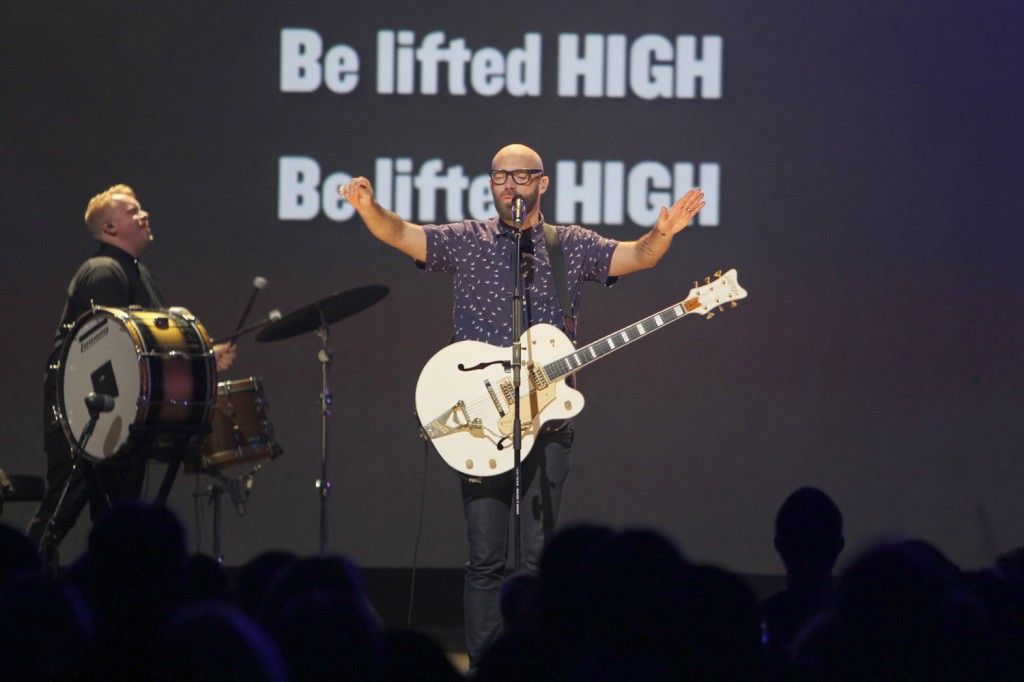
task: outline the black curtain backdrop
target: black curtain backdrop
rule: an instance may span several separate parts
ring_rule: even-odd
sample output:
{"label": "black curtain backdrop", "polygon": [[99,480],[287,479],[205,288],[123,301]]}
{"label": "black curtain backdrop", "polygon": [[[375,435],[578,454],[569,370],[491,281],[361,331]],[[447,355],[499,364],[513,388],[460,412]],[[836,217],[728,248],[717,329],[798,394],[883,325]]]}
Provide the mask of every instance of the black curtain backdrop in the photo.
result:
{"label": "black curtain backdrop", "polygon": [[[460,169],[468,183],[484,174],[495,151],[511,141],[525,142],[542,154],[553,183],[543,207],[554,220],[582,222],[617,240],[642,235],[649,196],[614,175],[636,173],[639,188],[671,193],[657,175],[686,168],[713,193],[713,206],[681,235],[656,269],[585,290],[579,337],[591,341],[684,298],[694,283],[719,269],[736,268],[750,298],[709,321],[690,317],[586,369],[579,381],[588,403],[580,416],[564,520],[662,529],[691,557],[749,574],[781,571],[772,547],[774,511],[793,488],[815,484],[833,496],[846,516],[849,551],[881,537],[916,536],[934,543],[961,566],[978,567],[1022,542],[1022,283],[1024,6],[1017,2],[683,2],[643,0],[607,7],[568,2],[510,8],[480,2],[444,12],[421,2],[376,2],[369,11],[341,2],[67,3],[14,1],[0,8],[2,200],[8,237],[2,257],[3,311],[0,465],[9,473],[43,474],[40,379],[69,279],[94,248],[81,219],[88,197],[119,181],[133,185],[152,219],[156,240],[145,256],[169,303],[190,308],[217,338],[233,331],[257,275],[270,281],[255,304],[253,321],[274,307],[286,313],[334,292],[374,283],[391,288],[383,302],[331,327],[330,548],[373,568],[411,565],[424,497],[419,564],[457,568],[466,553],[457,478],[418,437],[412,397],[420,367],[450,336],[450,284],[444,275],[423,275],[403,256],[373,239],[357,219],[338,220],[316,205],[309,220],[280,219],[299,159],[322,176],[368,175],[392,162],[398,191],[425,168]],[[320,341],[309,334],[270,344],[241,339],[238,362],[222,379],[262,377],[282,458],[263,463],[242,517],[225,498],[222,551],[236,565],[269,548],[313,554],[319,547]],[[287,28],[315,33],[332,59],[359,58],[358,84],[342,94],[323,84],[309,92],[282,92],[282,35]],[[437,31],[452,56],[464,45],[468,67],[439,65],[438,94],[424,94],[426,68],[415,71],[414,94],[381,94],[379,36],[394,35],[398,62]],[[605,95],[623,75],[623,97],[559,94],[565,45],[589,37],[606,48]],[[169,497],[203,551],[211,551],[210,477],[182,474]],[[666,74],[684,83],[686,36],[705,58],[720,38],[720,63],[691,96],[645,99],[643,85]],[[517,95],[486,68],[520,58],[520,77],[538,77],[538,92]],[[609,179],[579,205],[566,200],[588,161]],[[89,525],[85,517],[63,548],[65,562],[81,551]],[[331,73],[339,90],[354,77],[349,60]],[[407,194],[414,222],[427,219],[418,194]],[[4,521],[21,525],[31,512],[9,505]],[[584,211],[623,202],[622,220],[606,209],[587,221]],[[436,192],[436,220],[449,220],[446,192]],[[155,496],[164,468],[153,464],[147,494]],[[453,200],[469,211],[469,193]]]}

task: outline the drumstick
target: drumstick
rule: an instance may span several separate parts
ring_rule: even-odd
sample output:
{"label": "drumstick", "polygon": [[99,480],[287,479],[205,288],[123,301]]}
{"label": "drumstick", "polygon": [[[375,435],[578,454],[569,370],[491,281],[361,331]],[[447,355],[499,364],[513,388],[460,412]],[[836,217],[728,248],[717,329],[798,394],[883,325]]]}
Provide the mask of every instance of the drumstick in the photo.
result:
{"label": "drumstick", "polygon": [[237,330],[224,339],[216,340],[215,343],[232,343],[239,337],[260,329],[282,318],[282,313],[277,309],[270,311],[265,319],[244,329]]}
{"label": "drumstick", "polygon": [[256,276],[253,281],[253,289],[249,299],[247,305],[237,326],[236,327],[235,332],[236,336],[242,328],[251,310],[257,294],[266,286],[267,280],[260,276]]}

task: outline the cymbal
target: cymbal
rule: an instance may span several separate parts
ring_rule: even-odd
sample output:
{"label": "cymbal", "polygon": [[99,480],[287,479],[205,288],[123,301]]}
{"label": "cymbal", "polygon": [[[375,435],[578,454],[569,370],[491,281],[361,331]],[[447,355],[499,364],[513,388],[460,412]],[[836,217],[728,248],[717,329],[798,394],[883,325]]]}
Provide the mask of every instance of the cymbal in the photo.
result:
{"label": "cymbal", "polygon": [[266,342],[282,340],[321,328],[325,322],[329,325],[355,314],[373,305],[385,297],[389,292],[389,288],[382,285],[368,285],[333,294],[289,313],[266,327],[256,335],[255,340],[259,342]]}

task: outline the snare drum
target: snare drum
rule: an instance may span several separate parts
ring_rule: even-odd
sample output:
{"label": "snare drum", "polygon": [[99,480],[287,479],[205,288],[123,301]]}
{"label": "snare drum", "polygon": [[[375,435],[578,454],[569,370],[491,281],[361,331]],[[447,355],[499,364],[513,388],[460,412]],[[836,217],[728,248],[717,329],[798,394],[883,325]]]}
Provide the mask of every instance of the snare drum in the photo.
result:
{"label": "snare drum", "polygon": [[208,470],[219,470],[277,456],[281,451],[274,441],[273,428],[267,416],[268,405],[264,397],[263,384],[259,378],[251,377],[247,379],[220,382],[217,387],[217,404],[213,416],[212,431],[203,443],[200,466]]}
{"label": "snare drum", "polygon": [[77,442],[90,418],[84,399],[90,392],[114,397],[114,410],[99,415],[94,431],[84,450],[84,455],[95,462],[116,457],[137,446],[146,446],[148,455],[159,458],[172,456],[175,448],[184,448],[192,436],[208,430],[215,400],[216,370],[211,341],[203,326],[187,309],[178,307],[165,310],[124,309],[96,307],[76,320],[62,350],[57,396],[61,423],[70,442]]}

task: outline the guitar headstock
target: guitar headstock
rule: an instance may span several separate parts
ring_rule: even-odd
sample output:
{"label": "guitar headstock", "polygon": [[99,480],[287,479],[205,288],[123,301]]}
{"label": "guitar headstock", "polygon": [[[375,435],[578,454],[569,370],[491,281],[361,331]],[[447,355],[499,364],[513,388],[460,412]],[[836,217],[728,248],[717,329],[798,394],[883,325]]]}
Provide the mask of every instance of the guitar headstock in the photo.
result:
{"label": "guitar headstock", "polygon": [[683,305],[687,313],[697,313],[705,316],[710,320],[714,315],[713,309],[724,310],[724,306],[736,307],[738,301],[746,297],[748,293],[738,284],[737,273],[736,269],[731,269],[724,273],[717,271],[713,277],[706,277],[703,286],[694,281],[694,286]]}

